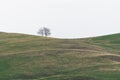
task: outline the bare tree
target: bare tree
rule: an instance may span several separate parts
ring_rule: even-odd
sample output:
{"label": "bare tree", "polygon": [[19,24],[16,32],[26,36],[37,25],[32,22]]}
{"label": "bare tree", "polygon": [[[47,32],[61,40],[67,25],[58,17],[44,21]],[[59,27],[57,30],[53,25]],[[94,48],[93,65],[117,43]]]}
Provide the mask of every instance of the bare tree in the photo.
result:
{"label": "bare tree", "polygon": [[40,34],[42,36],[46,36],[46,37],[50,35],[51,35],[50,29],[45,27],[41,28],[40,28],[38,32],[38,34]]}

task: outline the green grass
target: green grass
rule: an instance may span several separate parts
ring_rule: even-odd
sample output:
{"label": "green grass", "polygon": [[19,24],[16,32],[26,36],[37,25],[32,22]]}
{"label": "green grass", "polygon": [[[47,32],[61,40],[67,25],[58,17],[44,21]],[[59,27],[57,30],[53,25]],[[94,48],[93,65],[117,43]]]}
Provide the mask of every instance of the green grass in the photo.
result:
{"label": "green grass", "polygon": [[120,80],[120,41],[120,34],[116,34],[105,36],[91,38],[81,39],[62,39],[50,38],[35,36],[22,34],[8,33],[0,33],[0,80]]}
{"label": "green grass", "polygon": [[116,51],[120,51],[120,33],[116,34],[114,34],[110,35],[97,37],[88,39],[87,38],[86,42],[90,43],[103,47],[107,49]]}

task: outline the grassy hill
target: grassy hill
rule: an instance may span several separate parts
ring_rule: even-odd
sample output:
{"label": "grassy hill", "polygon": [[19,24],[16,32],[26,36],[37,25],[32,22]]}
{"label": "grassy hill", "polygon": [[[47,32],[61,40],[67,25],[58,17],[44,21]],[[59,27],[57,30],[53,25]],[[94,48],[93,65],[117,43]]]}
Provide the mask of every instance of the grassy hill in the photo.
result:
{"label": "grassy hill", "polygon": [[22,34],[8,33],[0,33],[0,80],[120,80],[120,33],[106,36],[82,39],[62,39],[50,38],[35,36]]}

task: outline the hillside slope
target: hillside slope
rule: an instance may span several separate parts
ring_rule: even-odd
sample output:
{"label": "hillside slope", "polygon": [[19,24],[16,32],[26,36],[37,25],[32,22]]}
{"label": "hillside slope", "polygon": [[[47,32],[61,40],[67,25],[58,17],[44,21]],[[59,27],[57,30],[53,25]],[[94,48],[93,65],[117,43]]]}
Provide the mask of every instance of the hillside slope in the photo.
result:
{"label": "hillside slope", "polygon": [[93,38],[79,39],[63,39],[49,38],[36,36],[20,34],[6,33],[0,33],[0,80],[119,80],[120,78],[120,34],[116,34],[112,35],[97,37]]}

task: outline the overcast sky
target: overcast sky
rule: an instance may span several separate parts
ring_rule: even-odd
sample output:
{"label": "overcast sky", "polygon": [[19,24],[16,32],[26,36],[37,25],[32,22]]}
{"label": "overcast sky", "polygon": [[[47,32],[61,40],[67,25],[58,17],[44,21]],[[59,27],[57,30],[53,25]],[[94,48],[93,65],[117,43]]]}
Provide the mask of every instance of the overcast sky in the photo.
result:
{"label": "overcast sky", "polygon": [[50,35],[54,37],[65,38],[77,38],[95,36],[104,35],[114,33],[119,33],[120,31],[120,0],[0,0],[0,31],[9,32],[14,32],[32,34],[36,34],[37,31],[40,27],[45,26],[51,29],[52,33],[52,35]]}

